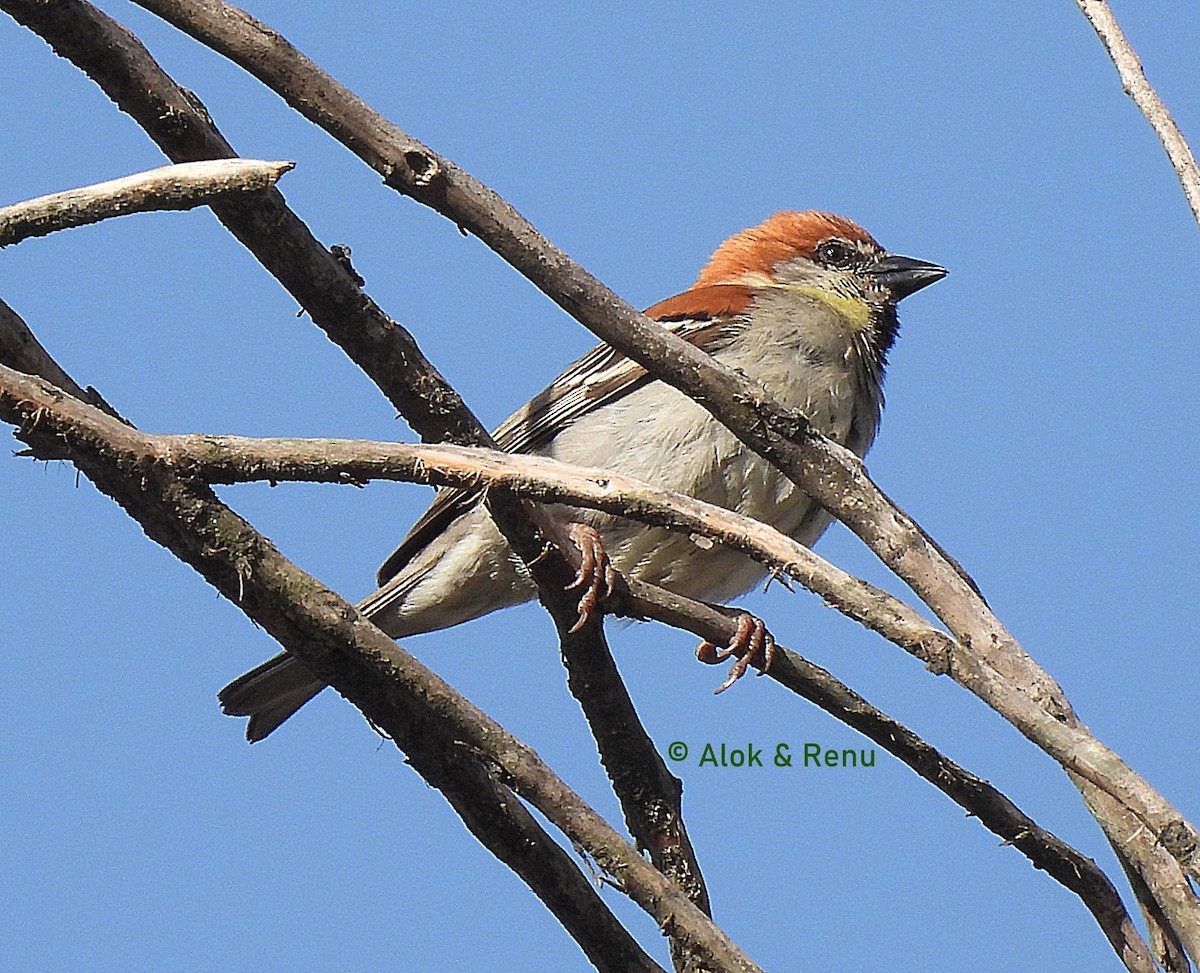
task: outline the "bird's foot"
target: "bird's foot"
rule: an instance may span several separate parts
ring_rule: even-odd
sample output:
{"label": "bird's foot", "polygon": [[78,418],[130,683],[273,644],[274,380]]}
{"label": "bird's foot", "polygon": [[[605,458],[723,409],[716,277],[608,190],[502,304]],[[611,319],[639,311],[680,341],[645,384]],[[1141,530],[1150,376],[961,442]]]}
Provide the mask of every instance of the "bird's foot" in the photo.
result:
{"label": "bird's foot", "polygon": [[568,536],[581,552],[581,561],[575,577],[565,590],[583,589],[578,606],[579,618],[569,631],[574,634],[588,622],[598,605],[613,594],[617,583],[618,575],[605,552],[601,538],[597,531],[588,525],[573,522],[566,527]]}
{"label": "bird's foot", "polygon": [[742,677],[751,665],[759,670],[759,675],[766,673],[775,658],[776,642],[761,620],[748,613],[740,613],[737,619],[737,629],[727,645],[722,648],[709,641],[702,642],[695,653],[699,661],[712,665],[718,664],[733,656],[738,656],[726,679],[714,692],[721,693]]}

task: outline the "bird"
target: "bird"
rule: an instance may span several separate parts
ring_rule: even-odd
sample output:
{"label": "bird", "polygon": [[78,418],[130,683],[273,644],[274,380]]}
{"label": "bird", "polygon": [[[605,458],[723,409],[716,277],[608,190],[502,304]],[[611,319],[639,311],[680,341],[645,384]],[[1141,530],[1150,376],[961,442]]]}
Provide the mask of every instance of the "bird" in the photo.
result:
{"label": "bird", "polygon": [[[862,457],[875,440],[882,412],[885,366],[898,332],[897,302],[948,274],[941,265],[888,252],[859,224],[830,212],[783,211],[730,237],[716,249],[690,288],[647,309],[646,316],[762,385],[782,407],[799,410],[815,429]],[[810,547],[831,523],[831,516],[694,401],[605,343],[582,356],[494,432],[501,450],[545,456],[585,467],[606,468],[754,517]],[[490,517],[478,492],[444,487],[377,574],[378,588],[356,606],[380,628],[396,639],[446,628],[536,597],[535,584]],[[718,545],[701,546],[689,534],[646,525],[597,511],[551,504],[550,513],[599,540],[611,566],[624,575],[693,599],[722,603],[740,596],[766,577],[767,569],[741,552]],[[228,684],[218,696],[225,714],[251,717],[245,733],[251,742],[264,739],[325,686],[295,657],[285,651]]]}

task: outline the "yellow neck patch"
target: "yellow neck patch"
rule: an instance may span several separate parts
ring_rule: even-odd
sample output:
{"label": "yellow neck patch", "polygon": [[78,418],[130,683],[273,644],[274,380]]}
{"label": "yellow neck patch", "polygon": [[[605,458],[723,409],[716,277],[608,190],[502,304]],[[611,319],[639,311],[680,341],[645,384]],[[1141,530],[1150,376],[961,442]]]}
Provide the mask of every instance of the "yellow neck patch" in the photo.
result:
{"label": "yellow neck patch", "polygon": [[872,311],[869,305],[861,299],[843,296],[812,285],[779,283],[769,275],[761,272],[748,272],[737,277],[736,282],[752,288],[767,288],[779,290],[789,290],[804,294],[824,303],[845,320],[852,332],[862,332],[870,327],[872,319]]}
{"label": "yellow neck patch", "polygon": [[821,288],[810,286],[798,285],[791,288],[823,302],[847,322],[851,329],[856,332],[866,331],[871,324],[872,315],[870,306],[861,299],[842,296]]}

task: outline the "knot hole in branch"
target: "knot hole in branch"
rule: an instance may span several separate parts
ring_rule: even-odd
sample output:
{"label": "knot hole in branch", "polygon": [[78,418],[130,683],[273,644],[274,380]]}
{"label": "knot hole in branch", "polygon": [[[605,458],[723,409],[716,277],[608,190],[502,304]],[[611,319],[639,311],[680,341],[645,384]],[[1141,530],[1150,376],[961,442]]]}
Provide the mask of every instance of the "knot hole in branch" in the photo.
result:
{"label": "knot hole in branch", "polygon": [[441,170],[436,158],[427,153],[416,150],[409,150],[404,155],[404,160],[412,174],[413,183],[420,187],[428,187],[440,174]]}

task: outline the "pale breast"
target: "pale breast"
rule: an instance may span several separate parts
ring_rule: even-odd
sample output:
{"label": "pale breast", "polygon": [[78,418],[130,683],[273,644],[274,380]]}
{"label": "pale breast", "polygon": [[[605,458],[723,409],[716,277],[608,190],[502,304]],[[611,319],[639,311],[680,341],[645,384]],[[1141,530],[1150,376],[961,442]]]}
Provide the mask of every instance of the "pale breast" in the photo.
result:
{"label": "pale breast", "polygon": [[[766,462],[754,455],[704,409],[670,386],[652,381],[576,419],[535,452],[582,466],[613,469],[661,487],[739,511],[770,524],[808,546],[814,543],[831,518]],[[848,323],[820,301],[791,292],[769,293],[755,309],[755,325],[736,335],[713,356],[762,383],[783,406],[802,410],[819,430],[862,454],[871,445],[878,419],[878,384],[867,383]],[[533,597],[534,588],[523,565],[519,564],[482,508],[476,508],[448,528],[369,601],[387,631],[397,636],[442,627]],[[699,545],[689,536],[586,510],[558,506],[556,516],[595,525],[615,566],[624,574],[704,601],[726,601],[743,593],[766,576],[760,565],[734,549]]]}
{"label": "pale breast", "polygon": [[[772,525],[806,545],[813,544],[830,519],[784,476],[749,450],[704,409],[673,388],[657,382],[646,385],[596,413],[582,417],[571,430],[557,437],[543,452],[567,462],[615,469],[653,484],[733,509]],[[802,334],[795,326],[794,308],[739,337],[714,356],[766,385],[783,405],[802,410],[823,434],[864,453],[874,435],[877,405],[857,377],[852,342],[836,315],[812,301],[812,320]],[[563,509],[563,513],[593,524],[601,531],[614,564],[625,574],[703,600],[725,600],[742,594],[765,576],[764,568],[737,551],[701,547],[684,534],[651,528],[602,514]]]}

